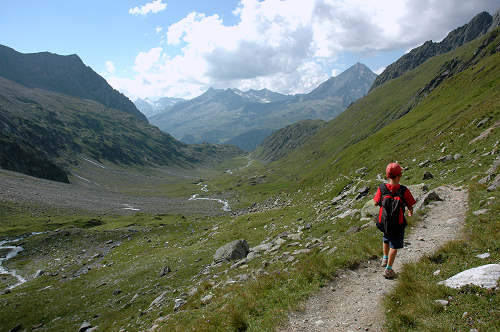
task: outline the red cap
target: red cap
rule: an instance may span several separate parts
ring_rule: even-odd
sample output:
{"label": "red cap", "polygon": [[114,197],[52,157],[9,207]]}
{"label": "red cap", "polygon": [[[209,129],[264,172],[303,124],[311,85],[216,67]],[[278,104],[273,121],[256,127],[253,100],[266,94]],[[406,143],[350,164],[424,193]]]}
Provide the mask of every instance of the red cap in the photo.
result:
{"label": "red cap", "polygon": [[402,175],[402,170],[401,166],[397,163],[391,163],[387,165],[386,170],[386,176],[389,178],[394,178]]}

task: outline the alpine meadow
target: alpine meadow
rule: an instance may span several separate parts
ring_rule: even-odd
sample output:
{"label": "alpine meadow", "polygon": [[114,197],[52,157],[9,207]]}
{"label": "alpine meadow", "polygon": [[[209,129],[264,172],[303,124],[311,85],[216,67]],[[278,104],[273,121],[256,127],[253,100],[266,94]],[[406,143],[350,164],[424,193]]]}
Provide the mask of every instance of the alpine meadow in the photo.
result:
{"label": "alpine meadow", "polygon": [[[5,30],[0,52],[0,332],[29,331],[500,331],[500,110],[500,11],[495,1],[481,1],[469,6],[453,1],[423,4],[382,1],[370,17],[358,2],[246,0],[229,5],[155,0],[145,4],[138,1],[96,3],[26,8],[26,16],[49,22],[24,41],[14,30]],[[394,264],[395,278],[384,277],[382,235],[375,225],[383,210],[373,199],[380,185],[389,181],[385,169],[390,162],[402,166],[401,183],[409,189],[416,201],[406,219],[405,239]],[[23,21],[19,5],[7,0],[3,5],[12,26],[20,29]],[[51,21],[69,11],[67,31]],[[95,9],[95,22],[81,6]],[[109,34],[125,34],[114,42]],[[159,47],[146,46],[155,39]]]}

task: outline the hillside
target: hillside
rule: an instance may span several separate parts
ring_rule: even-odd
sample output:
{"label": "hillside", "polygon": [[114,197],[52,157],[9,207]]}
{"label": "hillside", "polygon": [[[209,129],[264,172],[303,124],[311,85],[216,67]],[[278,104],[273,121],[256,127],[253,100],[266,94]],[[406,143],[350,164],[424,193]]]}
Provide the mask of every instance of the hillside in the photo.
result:
{"label": "hillside", "polygon": [[61,93],[74,97],[88,99],[96,101],[110,108],[117,109],[132,115],[140,120],[147,122],[146,117],[138,111],[134,104],[125,96],[112,88],[104,79],[89,67],[85,65],[79,57],[75,54],[66,56],[46,52],[26,54],[20,53],[8,47],[0,45],[0,76],[30,88],[38,88]]}
{"label": "hillside", "polygon": [[[326,81],[308,94],[289,96],[282,95],[266,90],[251,90],[244,92],[234,89],[219,90],[215,89],[210,89],[202,95],[189,101],[177,104],[164,113],[151,117],[150,121],[161,129],[186,142],[203,142],[226,143],[235,137],[257,129],[276,130],[298,121],[306,119],[317,119],[330,120],[339,114],[351,103],[365,94],[368,90],[376,76],[370,69],[361,64],[356,64],[341,74]],[[249,145],[255,147],[262,141],[255,138]]]}
{"label": "hillside", "polygon": [[303,120],[276,131],[262,142],[253,154],[254,157],[265,161],[275,161],[287,155],[300,146],[312,136],[320,129],[326,125],[326,122],[322,120]]}
{"label": "hillside", "polygon": [[430,58],[434,56],[448,52],[455,49],[492,30],[498,26],[500,21],[500,9],[492,16],[487,12],[483,12],[478,14],[467,24],[452,31],[440,42],[427,41],[422,45],[412,50],[390,65],[375,79],[370,91],[383,84],[387,81],[399,77],[404,73],[415,68]]}
{"label": "hillside", "polygon": [[237,155],[241,152],[236,147],[209,145],[201,145],[189,146],[180,142],[134,115],[115,109],[109,108],[95,101],[77,98],[62,94],[36,88],[29,88],[0,77],[0,123],[2,144],[0,148],[0,161],[3,168],[45,178],[66,182],[65,169],[76,162],[81,155],[100,161],[131,165],[179,165],[188,166],[198,163],[219,160],[225,157]]}

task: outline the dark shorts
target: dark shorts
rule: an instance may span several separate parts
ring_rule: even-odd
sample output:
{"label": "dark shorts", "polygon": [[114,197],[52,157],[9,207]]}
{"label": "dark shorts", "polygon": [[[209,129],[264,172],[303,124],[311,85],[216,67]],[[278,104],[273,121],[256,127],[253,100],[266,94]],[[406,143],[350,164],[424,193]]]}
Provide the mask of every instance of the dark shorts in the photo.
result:
{"label": "dark shorts", "polygon": [[389,244],[390,248],[395,249],[399,249],[403,248],[404,244],[404,228],[403,231],[398,234],[394,235],[389,237],[384,234],[383,238],[383,242]]}

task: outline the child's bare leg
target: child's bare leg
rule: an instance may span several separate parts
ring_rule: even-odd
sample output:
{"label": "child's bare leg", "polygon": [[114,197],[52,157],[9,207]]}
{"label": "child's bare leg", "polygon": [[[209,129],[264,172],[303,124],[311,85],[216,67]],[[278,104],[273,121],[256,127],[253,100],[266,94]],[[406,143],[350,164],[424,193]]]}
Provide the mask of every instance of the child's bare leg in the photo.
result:
{"label": "child's bare leg", "polygon": [[383,241],[383,254],[384,256],[388,256],[389,255],[389,251],[390,247],[388,243],[384,243]]}
{"label": "child's bare leg", "polygon": [[393,264],[396,256],[397,254],[397,249],[393,249],[391,247],[389,251],[388,266],[389,266],[393,267],[392,266]]}

